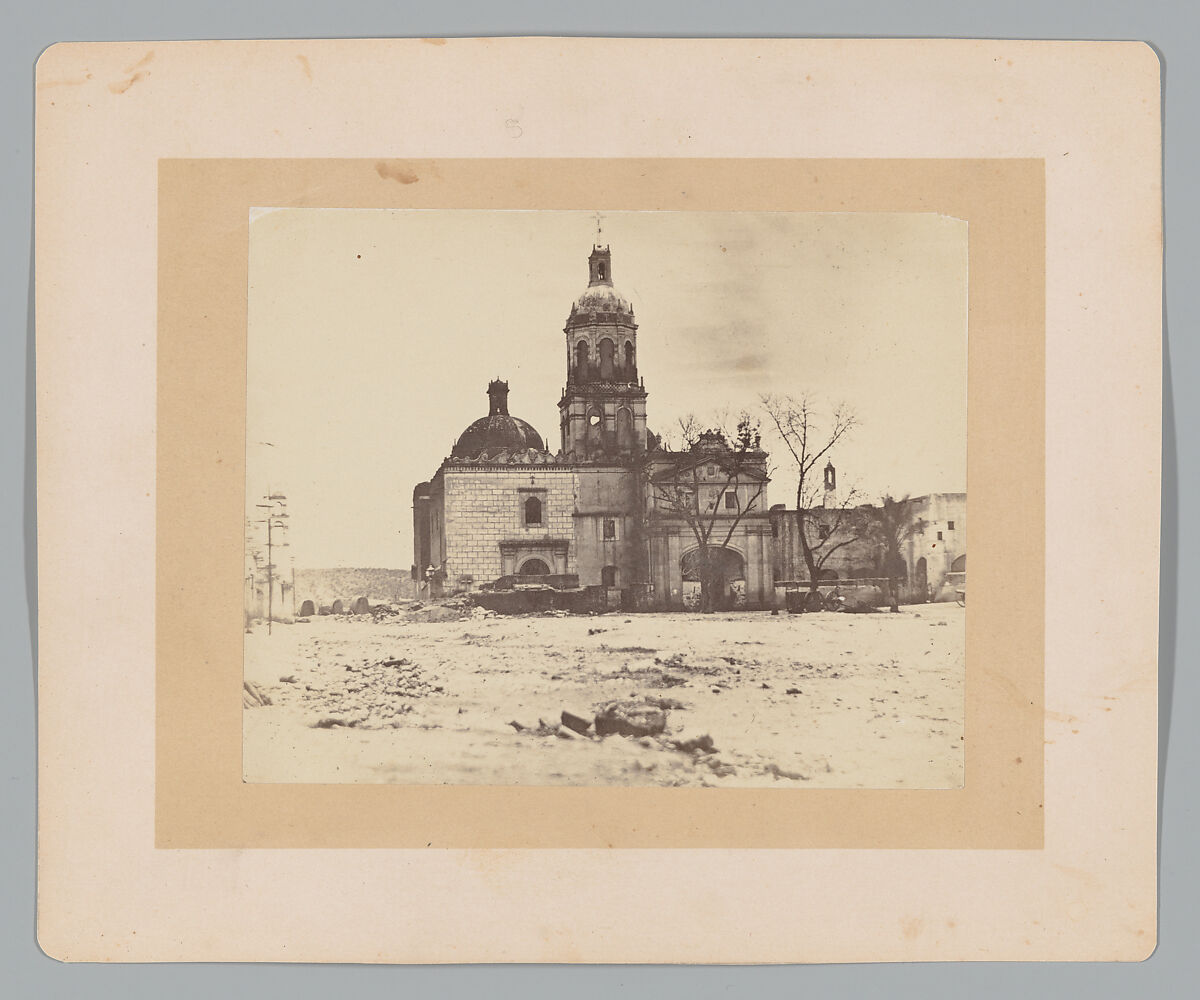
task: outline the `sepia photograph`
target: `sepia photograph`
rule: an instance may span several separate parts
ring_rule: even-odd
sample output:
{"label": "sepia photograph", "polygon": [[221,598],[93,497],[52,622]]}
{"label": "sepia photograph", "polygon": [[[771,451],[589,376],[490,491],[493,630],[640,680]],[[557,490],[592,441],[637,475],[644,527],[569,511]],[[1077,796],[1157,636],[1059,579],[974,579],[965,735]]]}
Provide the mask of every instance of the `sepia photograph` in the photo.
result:
{"label": "sepia photograph", "polygon": [[967,222],[935,213],[619,211],[252,208],[249,232],[242,780],[247,782],[800,788],[950,789],[963,787],[967,521]]}

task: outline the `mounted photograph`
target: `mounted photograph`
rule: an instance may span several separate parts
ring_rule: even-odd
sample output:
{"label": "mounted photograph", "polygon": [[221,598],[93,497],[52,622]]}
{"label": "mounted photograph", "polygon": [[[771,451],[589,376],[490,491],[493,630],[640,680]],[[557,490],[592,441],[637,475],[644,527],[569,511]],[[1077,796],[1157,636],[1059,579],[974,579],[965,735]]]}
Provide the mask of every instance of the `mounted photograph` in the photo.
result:
{"label": "mounted photograph", "polygon": [[242,775],[244,782],[939,789],[963,787],[967,578],[967,222],[934,213],[622,211],[252,208],[249,233]]}

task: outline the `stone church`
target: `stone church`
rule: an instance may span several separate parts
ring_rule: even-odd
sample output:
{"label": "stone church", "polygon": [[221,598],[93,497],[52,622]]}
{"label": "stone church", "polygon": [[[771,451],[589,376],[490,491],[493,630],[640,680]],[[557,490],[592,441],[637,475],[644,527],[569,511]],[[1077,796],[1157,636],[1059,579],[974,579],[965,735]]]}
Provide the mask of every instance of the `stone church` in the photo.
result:
{"label": "stone church", "polygon": [[[638,328],[631,303],[614,289],[610,247],[595,245],[588,259],[588,285],[572,305],[564,327],[566,378],[559,404],[559,445],[554,451],[534,427],[509,412],[509,384],[497,378],[487,386],[488,413],[468,425],[431,479],[418,485],[413,492],[414,574],[442,594],[510,586],[515,582],[543,582],[562,589],[597,588],[607,606],[678,608],[694,603],[698,593],[697,554],[702,545],[696,531],[706,529],[720,548],[720,605],[756,607],[774,602],[774,589],[765,455],[755,441],[730,462],[731,445],[718,434],[703,435],[687,452],[665,450],[647,425],[647,391],[638,367]],[[691,496],[704,517],[686,517],[672,497]]]}

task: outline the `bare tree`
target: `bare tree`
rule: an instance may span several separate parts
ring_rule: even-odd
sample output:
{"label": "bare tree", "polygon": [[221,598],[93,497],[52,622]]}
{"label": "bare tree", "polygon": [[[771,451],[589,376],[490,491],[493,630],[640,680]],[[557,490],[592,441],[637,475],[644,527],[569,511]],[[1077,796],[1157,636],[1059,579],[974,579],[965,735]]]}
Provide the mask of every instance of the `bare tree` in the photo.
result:
{"label": "bare tree", "polygon": [[924,531],[928,523],[922,518],[914,518],[909,495],[898,500],[886,494],[878,506],[870,509],[870,534],[877,547],[879,561],[883,576],[887,579],[891,612],[898,612],[900,582],[907,577],[907,566],[902,554],[903,547],[914,535]]}
{"label": "bare tree", "polygon": [[796,505],[795,513],[797,534],[808,575],[810,592],[817,592],[822,568],[833,553],[861,539],[869,527],[856,509],[861,496],[853,489],[837,493],[834,507],[826,506],[819,462],[847,435],[857,426],[857,416],[844,404],[833,406],[827,421],[823,421],[815,400],[807,395],[796,396],[761,396],[761,402],[769,420],[775,427],[786,448],[797,476]]}
{"label": "bare tree", "polygon": [[701,585],[701,611],[711,612],[715,607],[717,593],[722,590],[729,543],[745,516],[762,508],[769,476],[765,453],[761,451],[759,425],[745,412],[739,418],[733,435],[719,427],[703,429],[694,414],[680,419],[676,435],[677,451],[666,444],[646,458],[647,481],[655,515],[681,518],[686,523],[696,543],[696,569]]}

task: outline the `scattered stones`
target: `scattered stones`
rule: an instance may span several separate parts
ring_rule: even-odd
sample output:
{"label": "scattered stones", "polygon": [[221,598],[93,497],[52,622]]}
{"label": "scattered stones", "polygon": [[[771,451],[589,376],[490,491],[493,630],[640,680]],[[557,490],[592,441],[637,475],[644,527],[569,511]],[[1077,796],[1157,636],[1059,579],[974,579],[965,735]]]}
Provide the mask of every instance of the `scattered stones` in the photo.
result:
{"label": "scattered stones", "polygon": [[243,687],[243,708],[249,708],[267,706],[273,704],[271,699],[256,683],[244,680]]}
{"label": "scattered stones", "polygon": [[561,721],[562,725],[575,732],[581,734],[586,734],[591,726],[591,722],[585,718],[564,710],[561,714]]}
{"label": "scattered stones", "polygon": [[657,696],[644,696],[645,703],[665,711],[670,710],[683,710],[687,706],[682,702],[673,698]]}
{"label": "scattered stones", "polygon": [[809,776],[797,771],[787,770],[772,762],[766,766],[765,771],[770,774],[778,778],[806,781],[810,780]]}
{"label": "scattered stones", "polygon": [[788,688],[785,693],[788,695],[798,695],[803,693],[801,689],[795,688]]}
{"label": "scattered stones", "polygon": [[297,683],[297,679],[295,675],[288,675],[279,677],[279,682],[283,683],[292,684]]}
{"label": "scattered stones", "polygon": [[605,628],[588,628],[588,636],[600,634],[609,631]]}
{"label": "scattered stones", "polygon": [[703,734],[685,739],[678,739],[670,741],[670,745],[676,749],[688,753],[693,753],[705,755],[717,753],[713,739],[710,734]]}
{"label": "scattered stones", "polygon": [[595,731],[599,736],[617,735],[638,737],[656,735],[663,732],[666,726],[666,712],[651,705],[634,701],[619,701],[605,704],[596,715],[594,721]]}

